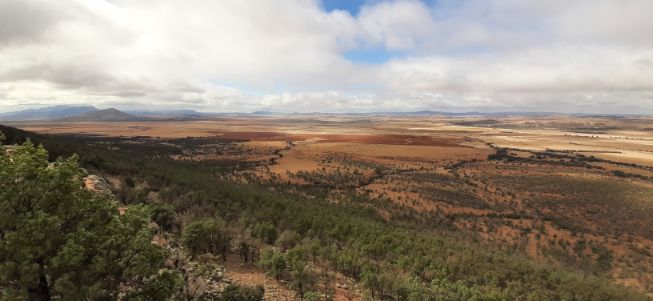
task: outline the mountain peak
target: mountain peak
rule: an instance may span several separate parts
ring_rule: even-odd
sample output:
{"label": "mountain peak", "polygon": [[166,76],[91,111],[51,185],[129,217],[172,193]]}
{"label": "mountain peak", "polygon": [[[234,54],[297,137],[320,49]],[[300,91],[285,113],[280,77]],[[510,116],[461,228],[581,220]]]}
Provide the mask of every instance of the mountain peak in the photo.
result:
{"label": "mountain peak", "polygon": [[57,121],[70,121],[74,122],[95,121],[103,122],[122,121],[133,121],[142,119],[144,118],[133,115],[124,112],[114,108],[110,108],[84,113],[79,115],[61,119]]}

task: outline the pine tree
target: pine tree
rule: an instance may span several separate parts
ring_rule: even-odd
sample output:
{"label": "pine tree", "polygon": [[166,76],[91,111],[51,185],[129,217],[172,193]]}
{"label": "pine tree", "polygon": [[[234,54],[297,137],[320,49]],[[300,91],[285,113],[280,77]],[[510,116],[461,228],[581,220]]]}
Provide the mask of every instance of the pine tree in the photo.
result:
{"label": "pine tree", "polygon": [[284,254],[280,252],[275,248],[268,248],[263,250],[259,263],[260,266],[265,269],[268,276],[273,277],[278,281],[280,280],[282,274],[286,267],[286,260]]}
{"label": "pine tree", "polygon": [[2,299],[60,300],[118,299],[141,299],[164,298],[172,294],[179,279],[176,274],[169,272],[159,272],[165,257],[164,249],[152,244],[153,232],[148,226],[149,213],[146,207],[140,206],[131,207],[121,216],[117,209],[117,203],[111,196],[98,194],[84,189],[82,181],[83,177],[75,156],[49,164],[47,151],[41,146],[37,147],[28,141],[16,149],[10,156],[0,151],[0,295]]}

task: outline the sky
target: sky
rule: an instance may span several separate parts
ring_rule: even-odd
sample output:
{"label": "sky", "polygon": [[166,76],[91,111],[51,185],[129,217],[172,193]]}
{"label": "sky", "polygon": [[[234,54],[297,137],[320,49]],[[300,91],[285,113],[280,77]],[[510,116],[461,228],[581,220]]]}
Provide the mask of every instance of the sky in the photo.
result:
{"label": "sky", "polygon": [[374,112],[430,110],[460,112],[500,112],[622,113],[653,114],[653,0],[552,0],[546,1],[534,0],[273,0],[0,0],[0,112],[60,104],[83,105],[134,110],[194,109],[206,112],[247,112],[265,110],[280,112]]}

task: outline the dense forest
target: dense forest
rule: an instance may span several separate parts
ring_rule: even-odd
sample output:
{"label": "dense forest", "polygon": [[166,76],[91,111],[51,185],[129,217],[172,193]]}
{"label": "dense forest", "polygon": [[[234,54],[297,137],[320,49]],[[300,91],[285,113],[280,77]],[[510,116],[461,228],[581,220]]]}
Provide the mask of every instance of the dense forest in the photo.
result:
{"label": "dense forest", "polygon": [[[237,162],[204,162],[173,160],[169,156],[180,153],[180,148],[145,138],[140,141],[118,138],[39,135],[1,126],[3,145],[13,145],[11,151],[0,150],[0,295],[3,300],[180,300],[189,299],[183,271],[164,263],[171,251],[150,242],[156,234],[184,250],[192,261],[210,253],[218,263],[235,254],[242,262],[254,262],[264,269],[270,277],[288,284],[300,298],[311,300],[330,300],[333,294],[324,283],[324,271],[333,271],[356,280],[365,299],[376,300],[650,300],[648,296],[617,284],[602,276],[571,269],[540,265],[516,250],[485,245],[454,231],[439,221],[412,223],[408,220],[396,221],[384,219],[359,196],[344,194],[339,202],[329,201],[321,189],[280,184],[243,183],[230,180],[229,175],[243,166]],[[99,195],[83,189],[81,177],[86,173],[101,174],[121,179],[122,185],[111,195]],[[261,300],[261,287],[230,285],[223,292],[192,297],[198,300]],[[175,142],[192,148],[193,139]]]}

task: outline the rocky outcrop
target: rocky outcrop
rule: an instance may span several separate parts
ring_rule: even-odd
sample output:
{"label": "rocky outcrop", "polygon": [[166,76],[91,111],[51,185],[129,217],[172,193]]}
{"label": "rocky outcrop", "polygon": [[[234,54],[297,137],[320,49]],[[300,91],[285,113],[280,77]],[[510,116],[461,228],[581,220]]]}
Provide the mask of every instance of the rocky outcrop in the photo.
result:
{"label": "rocky outcrop", "polygon": [[183,296],[188,300],[201,300],[214,298],[218,296],[231,281],[226,276],[225,269],[222,265],[218,264],[218,259],[210,255],[203,255],[195,259],[191,260],[182,249],[168,246],[169,255],[166,261],[166,267],[175,269],[181,272],[184,279],[185,285],[183,289]]}
{"label": "rocky outcrop", "polygon": [[95,192],[107,194],[111,194],[111,186],[107,180],[102,177],[95,175],[89,175],[84,178],[84,184],[86,188],[87,189]]}
{"label": "rocky outcrop", "polygon": [[11,158],[13,154],[16,150],[18,146],[16,145],[3,145],[4,151],[5,149],[5,153],[11,160]]}

